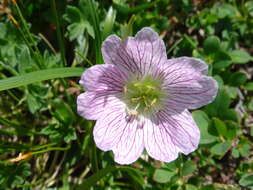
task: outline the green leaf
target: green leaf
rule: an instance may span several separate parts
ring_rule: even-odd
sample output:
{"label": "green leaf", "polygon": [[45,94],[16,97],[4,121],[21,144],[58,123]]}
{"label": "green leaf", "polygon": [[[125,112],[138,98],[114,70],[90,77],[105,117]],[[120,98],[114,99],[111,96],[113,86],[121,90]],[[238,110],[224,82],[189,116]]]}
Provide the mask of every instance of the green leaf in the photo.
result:
{"label": "green leaf", "polygon": [[237,92],[238,94],[237,89],[236,87],[227,86],[225,89],[228,94],[230,97],[230,98],[235,99],[237,96]]}
{"label": "green leaf", "polygon": [[69,126],[57,124],[49,124],[48,126],[43,128],[41,131],[42,134],[47,135],[48,135],[50,139],[54,142],[60,143],[61,142],[64,140],[64,142],[68,143],[73,140],[76,140],[76,134],[75,130],[73,126]]}
{"label": "green leaf", "polygon": [[221,4],[220,6],[217,6],[217,13],[216,13],[218,17],[222,19],[226,17],[232,17],[236,15],[237,13],[237,11],[235,7],[229,4],[223,3],[225,4]]}
{"label": "green leaf", "polygon": [[4,38],[6,34],[7,30],[6,24],[1,22],[0,25],[0,29],[1,33],[0,34],[0,38]]}
{"label": "green leaf", "polygon": [[95,38],[94,32],[92,27],[88,21],[83,21],[80,23],[74,23],[68,26],[67,28],[69,32],[69,38],[71,41],[77,38],[81,35],[84,35],[84,31],[87,30],[88,34],[94,38]]}
{"label": "green leaf", "polygon": [[251,154],[250,149],[251,149],[251,145],[247,142],[244,142],[240,148],[239,147],[239,151],[242,157],[247,157]]}
{"label": "green leaf", "polygon": [[249,110],[253,111],[253,100],[251,100],[248,105],[249,106],[247,106]]}
{"label": "green leaf", "polygon": [[97,182],[108,174],[112,172],[117,169],[115,166],[107,166],[107,167],[103,169],[92,175],[92,176],[87,179],[85,179],[83,183],[77,186],[78,187],[74,189],[76,190],[86,190],[90,189],[91,186],[96,184]]}
{"label": "green leaf", "polygon": [[138,169],[127,166],[121,166],[120,165],[119,170],[125,173],[129,176],[129,181],[130,179],[131,184],[134,184],[134,186],[141,188],[142,186],[145,182],[143,177],[144,175],[144,173]]}
{"label": "green leaf", "polygon": [[245,5],[244,5],[250,16],[253,16],[253,2],[251,1],[245,2]]}
{"label": "green leaf", "polygon": [[201,135],[200,144],[208,144],[216,141],[216,137],[212,135],[209,134],[208,129],[209,121],[210,121],[208,117],[205,112],[199,110],[197,111],[193,111],[192,114],[195,121],[200,129]]}
{"label": "green leaf", "polygon": [[51,102],[51,104],[54,110],[53,113],[55,118],[56,116],[57,120],[66,125],[71,125],[74,121],[76,117],[70,106],[63,101],[64,100],[59,99],[55,99],[55,100]]}
{"label": "green leaf", "polygon": [[229,84],[232,86],[239,86],[244,84],[247,80],[247,75],[245,73],[241,72],[234,72],[236,73],[232,73],[231,77],[229,79]]}
{"label": "green leaf", "polygon": [[114,3],[113,6],[117,11],[123,14],[133,14],[139,12],[148,8],[152,7],[161,0],[157,0],[153,2],[149,2],[139,5],[140,6],[131,7],[130,9],[130,7],[119,5],[121,4]]}
{"label": "green leaf", "polygon": [[235,149],[233,149],[232,152],[232,156],[235,158],[239,158],[240,154],[239,150]]}
{"label": "green leaf", "polygon": [[251,59],[252,61],[252,57],[244,50],[235,50],[231,52],[230,51],[230,55],[232,59],[232,62],[236,64],[244,64],[250,61]]}
{"label": "green leaf", "polygon": [[220,89],[222,89],[224,85],[223,79],[220,77],[222,76],[216,75],[212,77],[217,81],[219,88]]}
{"label": "green leaf", "polygon": [[237,112],[233,109],[227,109],[223,110],[220,114],[220,115],[222,119],[231,120],[237,122],[241,121],[240,120],[240,119]]}
{"label": "green leaf", "polygon": [[231,143],[229,142],[222,142],[224,143],[219,143],[213,146],[210,150],[213,154],[220,155],[224,155],[229,149],[231,145]]}
{"label": "green leaf", "polygon": [[135,16],[132,16],[129,21],[129,22],[120,26],[121,36],[122,38],[126,38],[126,37],[134,35],[133,34],[133,25],[135,18]]}
{"label": "green leaf", "polygon": [[237,136],[237,129],[240,128],[240,125],[233,121],[229,120],[228,120],[226,121],[225,122],[225,123],[227,127],[227,134],[226,132],[225,136],[227,139],[232,140]]}
{"label": "green leaf", "polygon": [[189,160],[185,162],[182,169],[182,174],[181,172],[182,176],[186,176],[192,174],[193,174],[193,173],[197,168],[196,164],[192,161],[190,160]]}
{"label": "green leaf", "polygon": [[37,98],[32,95],[28,93],[27,98],[28,107],[31,113],[33,114],[42,107],[42,103],[40,102],[39,98]]}
{"label": "green leaf", "polygon": [[15,88],[26,85],[31,84],[36,82],[40,82],[46,80],[58,78],[73,77],[80,77],[84,70],[83,68],[76,68],[66,67],[64,68],[59,68],[42,70],[34,72],[23,74],[19,76],[9,78],[0,80],[0,91]]}
{"label": "green leaf", "polygon": [[63,17],[67,22],[72,23],[76,22],[80,22],[82,18],[82,15],[79,9],[76,7],[68,5],[66,8],[66,14],[63,15]]}
{"label": "green leaf", "polygon": [[[219,116],[220,116],[222,119],[230,104],[231,100],[230,96],[228,94],[225,89],[219,89],[216,99],[210,104],[208,104],[205,108],[206,112],[212,116],[216,117]],[[218,110],[220,111],[217,111]]]}
{"label": "green leaf", "polygon": [[214,126],[215,127],[217,131],[220,136],[226,136],[227,132],[227,128],[225,123],[219,119],[217,118],[213,118],[213,122]]}
{"label": "green leaf", "polygon": [[186,184],[185,186],[185,190],[197,190],[199,189],[195,186],[191,184]]}
{"label": "green leaf", "polygon": [[171,171],[167,169],[156,169],[153,176],[153,180],[159,183],[165,183],[169,182],[174,175],[175,175],[175,171]]}
{"label": "green leaf", "polygon": [[253,82],[249,82],[244,85],[244,89],[245,89],[249,91],[253,91]]}
{"label": "green leaf", "polygon": [[217,53],[215,52],[219,51],[220,47],[220,42],[219,38],[215,36],[210,36],[212,37],[208,37],[204,42],[204,50],[206,54]]}
{"label": "green leaf", "polygon": [[214,60],[213,67],[216,69],[222,69],[228,67],[231,63],[232,65],[232,61],[230,55],[225,51],[219,50],[221,51],[216,52],[214,55]]}
{"label": "green leaf", "polygon": [[[72,6],[67,6],[66,10],[66,14],[63,15],[63,17],[66,21],[70,23],[71,24],[67,27],[69,38],[71,41],[81,36],[84,36],[84,32],[87,31],[90,36],[92,36],[93,40],[95,37],[94,30],[88,19],[87,10],[85,11],[87,12],[81,12],[81,10],[76,7]],[[83,5],[80,5],[80,7],[81,9]],[[83,7],[84,10],[87,7]]]}
{"label": "green leaf", "polygon": [[243,186],[244,187],[253,187],[253,174],[247,174],[243,175],[239,181],[239,184]]}

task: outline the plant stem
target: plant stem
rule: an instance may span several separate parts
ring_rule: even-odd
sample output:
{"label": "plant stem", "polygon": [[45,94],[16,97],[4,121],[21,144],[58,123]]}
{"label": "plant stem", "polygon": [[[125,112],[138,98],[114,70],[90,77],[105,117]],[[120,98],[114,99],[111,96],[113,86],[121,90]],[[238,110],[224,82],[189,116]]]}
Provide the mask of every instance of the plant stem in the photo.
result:
{"label": "plant stem", "polygon": [[60,49],[62,62],[63,64],[63,66],[66,66],[67,65],[65,57],[65,51],[63,38],[62,34],[61,29],[59,18],[57,13],[56,4],[55,0],[51,0],[51,5],[52,9],[55,19],[56,25],[57,37]]}

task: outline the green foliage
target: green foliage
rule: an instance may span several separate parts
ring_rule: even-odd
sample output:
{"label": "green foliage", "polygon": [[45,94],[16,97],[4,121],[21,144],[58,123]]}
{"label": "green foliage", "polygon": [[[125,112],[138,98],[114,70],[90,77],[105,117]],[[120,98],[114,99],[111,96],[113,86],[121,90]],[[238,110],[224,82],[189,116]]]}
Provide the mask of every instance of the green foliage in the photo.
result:
{"label": "green foliage", "polygon": [[[34,189],[61,189],[122,190],[129,189],[138,190],[230,190],[253,189],[252,139],[253,135],[252,115],[253,111],[253,78],[252,71],[253,53],[252,49],[253,39],[253,2],[249,0],[241,1],[230,0],[214,1],[182,0],[117,0],[107,1],[89,0],[29,1],[6,1],[0,16],[0,114],[0,190],[19,189],[23,190]],[[84,70],[94,64],[102,64],[101,47],[102,42],[109,34],[116,34],[123,38],[134,34],[145,26],[153,27],[162,37],[166,45],[168,57],[191,56],[205,60],[209,67],[209,75],[215,78],[219,86],[218,95],[212,103],[198,110],[191,111],[194,119],[200,129],[201,134],[200,145],[196,151],[186,156],[180,155],[178,159],[169,163],[154,161],[144,153],[140,159],[131,166],[119,166],[114,163],[112,152],[102,152],[94,146],[92,131],[95,122],[80,118],[76,111],[76,97],[84,90],[78,83],[80,76]],[[31,154],[31,158],[23,156]]]}
{"label": "green foliage", "polygon": [[2,189],[13,189],[17,187],[21,187],[26,183],[28,183],[27,178],[28,177],[31,175],[31,168],[30,164],[26,163],[21,163],[17,165],[6,165],[0,164],[0,185]]}

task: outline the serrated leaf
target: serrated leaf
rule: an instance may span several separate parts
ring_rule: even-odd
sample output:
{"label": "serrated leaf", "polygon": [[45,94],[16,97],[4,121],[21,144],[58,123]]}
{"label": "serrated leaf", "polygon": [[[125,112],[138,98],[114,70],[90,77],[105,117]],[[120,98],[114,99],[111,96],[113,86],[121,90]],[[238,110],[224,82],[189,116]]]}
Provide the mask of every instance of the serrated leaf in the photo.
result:
{"label": "serrated leaf", "polygon": [[38,97],[34,97],[33,95],[29,93],[28,95],[27,93],[27,100],[26,98],[28,106],[28,107],[31,113],[33,114],[41,108],[43,104],[41,102]]}
{"label": "serrated leaf", "polygon": [[67,22],[72,23],[76,22],[80,22],[82,18],[82,15],[79,9],[76,7],[68,5],[66,8],[66,12],[63,16],[63,17]]}

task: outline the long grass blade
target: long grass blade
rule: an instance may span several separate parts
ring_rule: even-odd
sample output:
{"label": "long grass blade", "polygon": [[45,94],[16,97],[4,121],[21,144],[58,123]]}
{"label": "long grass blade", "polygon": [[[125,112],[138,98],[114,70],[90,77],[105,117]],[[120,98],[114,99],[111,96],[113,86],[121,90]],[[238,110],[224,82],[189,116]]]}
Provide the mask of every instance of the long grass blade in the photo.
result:
{"label": "long grass blade", "polygon": [[0,91],[15,88],[26,85],[46,80],[58,78],[75,77],[81,76],[84,70],[83,68],[76,68],[67,67],[63,68],[59,68],[42,70],[24,74],[19,76],[12,77],[5,79],[0,80]]}

